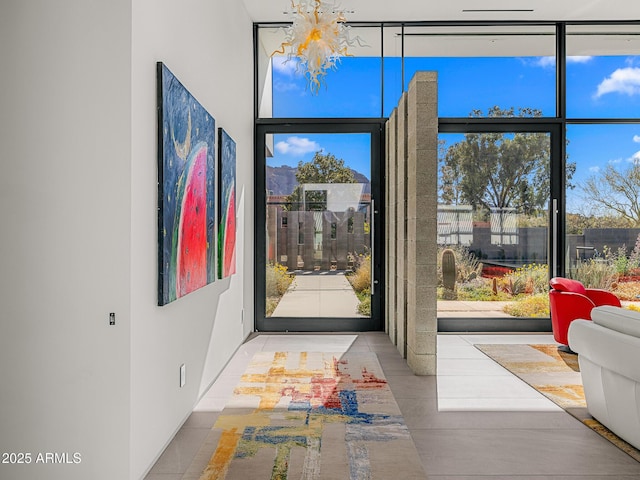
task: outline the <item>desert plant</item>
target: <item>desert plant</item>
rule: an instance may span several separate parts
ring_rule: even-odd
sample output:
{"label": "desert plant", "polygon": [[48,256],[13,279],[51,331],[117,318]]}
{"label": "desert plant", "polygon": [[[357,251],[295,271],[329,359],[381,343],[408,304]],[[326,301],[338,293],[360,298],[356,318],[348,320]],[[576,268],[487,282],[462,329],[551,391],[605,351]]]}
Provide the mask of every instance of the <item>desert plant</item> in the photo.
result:
{"label": "desert plant", "polygon": [[620,300],[625,301],[638,301],[640,298],[640,282],[634,281],[632,282],[620,282],[612,284],[612,291]]}
{"label": "desert plant", "polygon": [[456,253],[456,256],[458,260],[457,277],[458,282],[465,283],[473,280],[476,278],[480,277],[483,269],[483,264],[478,259],[474,253],[470,252],[468,248],[464,247],[460,247]]}
{"label": "desert plant", "polygon": [[371,296],[370,292],[371,282],[371,256],[368,252],[367,254],[349,255],[353,260],[353,272],[346,276],[360,302],[358,306],[358,313],[369,316],[371,313]]}
{"label": "desert plant", "polygon": [[354,261],[354,272],[348,275],[348,279],[351,284],[353,289],[358,293],[360,293],[370,288],[371,284],[371,258],[370,254],[353,255]]}
{"label": "desert plant", "polygon": [[293,281],[293,277],[288,272],[286,267],[280,264],[276,263],[274,264],[268,264],[266,268],[266,315],[269,316],[273,313],[281,298],[287,290]]}
{"label": "desert plant", "polygon": [[443,282],[443,286],[448,290],[454,291],[457,276],[456,261],[456,257],[454,251],[451,249],[445,249],[441,255],[442,274]]}
{"label": "desert plant", "polygon": [[635,245],[630,255],[629,260],[629,269],[631,270],[636,269],[640,267],[640,233],[636,239]]}
{"label": "desert plant", "polygon": [[367,316],[371,316],[371,296],[368,288],[361,292],[358,296],[360,302],[357,308],[358,313]]}
{"label": "desert plant", "polygon": [[[502,291],[498,291],[494,293],[492,279],[487,279],[479,277],[463,284],[459,285],[456,292],[458,300],[471,301],[502,301],[510,299],[508,295]],[[444,289],[442,289],[442,298],[444,298]]]}
{"label": "desert plant", "polygon": [[546,293],[548,290],[548,265],[532,263],[524,265],[504,276],[501,282],[505,291],[514,296],[522,294],[533,294]]}
{"label": "desert plant", "polygon": [[286,267],[280,264],[277,263],[273,264],[268,264],[266,270],[266,297],[282,296],[292,283],[293,277],[289,275]]}
{"label": "desert plant", "polygon": [[572,273],[572,278],[581,282],[588,288],[599,288],[609,290],[617,279],[618,275],[616,266],[601,258],[596,257],[586,260],[577,262],[575,269]]}
{"label": "desert plant", "polygon": [[611,265],[615,267],[616,272],[620,275],[624,275],[630,268],[630,264],[629,259],[626,254],[626,246],[624,245],[620,246],[616,251],[611,250],[606,244],[603,248],[603,255],[606,262]]}

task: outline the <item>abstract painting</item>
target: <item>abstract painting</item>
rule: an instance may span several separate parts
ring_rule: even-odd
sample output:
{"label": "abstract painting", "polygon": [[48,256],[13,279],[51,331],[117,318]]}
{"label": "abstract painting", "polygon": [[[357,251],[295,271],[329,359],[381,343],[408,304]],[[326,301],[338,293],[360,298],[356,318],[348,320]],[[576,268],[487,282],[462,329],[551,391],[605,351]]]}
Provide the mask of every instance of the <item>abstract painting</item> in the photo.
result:
{"label": "abstract painting", "polygon": [[158,305],[165,305],[214,281],[215,275],[215,120],[189,92],[162,62],[157,63],[158,125],[158,230],[159,258]]}
{"label": "abstract painting", "polygon": [[236,144],[223,128],[219,128],[219,157],[219,183],[218,187],[219,197],[218,201],[219,209],[218,252],[218,278],[225,278],[235,273],[236,269],[236,207],[235,203],[236,191]]}
{"label": "abstract painting", "polygon": [[266,352],[256,353],[215,424],[197,457],[197,464],[205,455],[208,460],[204,469],[188,469],[198,480],[259,480],[328,479],[373,480],[394,478],[411,479],[426,479],[420,459],[407,427],[374,353]]}

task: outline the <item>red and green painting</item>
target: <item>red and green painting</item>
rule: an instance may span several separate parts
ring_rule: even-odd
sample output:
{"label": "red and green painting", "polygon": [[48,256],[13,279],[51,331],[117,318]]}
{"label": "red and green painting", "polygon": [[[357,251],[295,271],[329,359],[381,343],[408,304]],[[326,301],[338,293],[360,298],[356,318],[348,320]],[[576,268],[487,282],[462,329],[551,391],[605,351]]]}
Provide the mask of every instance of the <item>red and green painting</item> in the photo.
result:
{"label": "red and green painting", "polygon": [[236,193],[236,144],[223,128],[219,128],[219,171],[219,183],[218,187],[219,197],[218,263],[218,278],[225,278],[235,273],[236,269],[236,203],[235,199]]}
{"label": "red and green painting", "polygon": [[215,120],[178,80],[164,64],[159,61],[157,65],[158,87],[158,190],[159,295],[158,304],[165,305],[214,281],[215,275]]}

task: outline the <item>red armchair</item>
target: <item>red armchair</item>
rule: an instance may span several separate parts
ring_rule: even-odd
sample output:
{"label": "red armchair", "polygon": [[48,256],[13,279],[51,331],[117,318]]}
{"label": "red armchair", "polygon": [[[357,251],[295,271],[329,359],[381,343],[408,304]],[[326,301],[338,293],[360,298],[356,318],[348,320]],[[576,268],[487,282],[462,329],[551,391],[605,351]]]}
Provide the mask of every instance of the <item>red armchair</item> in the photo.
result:
{"label": "red armchair", "polygon": [[554,277],[549,282],[551,289],[549,293],[551,322],[555,341],[563,345],[568,346],[567,334],[570,323],[577,318],[591,320],[591,311],[593,307],[604,305],[621,306],[620,300],[614,295],[606,290],[585,288],[583,284],[578,281],[560,277]]}

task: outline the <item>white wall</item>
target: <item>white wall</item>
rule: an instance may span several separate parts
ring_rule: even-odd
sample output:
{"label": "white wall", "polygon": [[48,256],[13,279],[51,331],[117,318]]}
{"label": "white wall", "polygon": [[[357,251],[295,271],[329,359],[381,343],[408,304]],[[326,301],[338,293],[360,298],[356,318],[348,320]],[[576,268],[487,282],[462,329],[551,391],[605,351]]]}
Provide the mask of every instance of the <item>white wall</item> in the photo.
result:
{"label": "white wall", "polygon": [[[3,0],[0,4],[0,260],[0,452],[31,452],[32,464],[12,466],[0,463],[0,478],[121,480],[141,478],[252,328],[253,270],[253,161],[252,26],[241,2],[234,0],[110,0]],[[157,251],[156,61],[163,61],[237,142],[238,220],[238,273],[163,307],[157,307]],[[75,452],[81,455],[79,464],[34,464],[38,453],[67,453],[71,462]],[[178,366],[187,364],[187,386],[178,389]],[[116,326],[108,326],[109,312],[116,312]]]}
{"label": "white wall", "polygon": [[[234,0],[133,0],[132,102],[132,239],[131,254],[132,375],[131,379],[132,457],[132,478],[139,478],[153,462],[250,330],[253,323],[253,265],[251,260],[253,253],[253,71],[252,24],[241,2]],[[157,307],[157,226],[156,71],[156,61],[163,61],[182,83],[215,118],[217,127],[223,127],[237,143],[238,256],[237,274],[228,279],[218,281],[163,307]],[[186,364],[188,382],[184,388],[179,388],[179,365]],[[245,307],[245,324],[240,322]]]}
{"label": "white wall", "polygon": [[[95,0],[3,0],[0,4],[0,290],[0,452],[27,452],[32,454],[31,465],[0,465],[0,479],[127,479],[129,464],[130,386],[130,261],[131,107],[130,2],[126,0],[99,1]],[[38,453],[80,453],[80,464],[36,464]],[[108,312],[116,312],[116,326],[108,326]]]}

